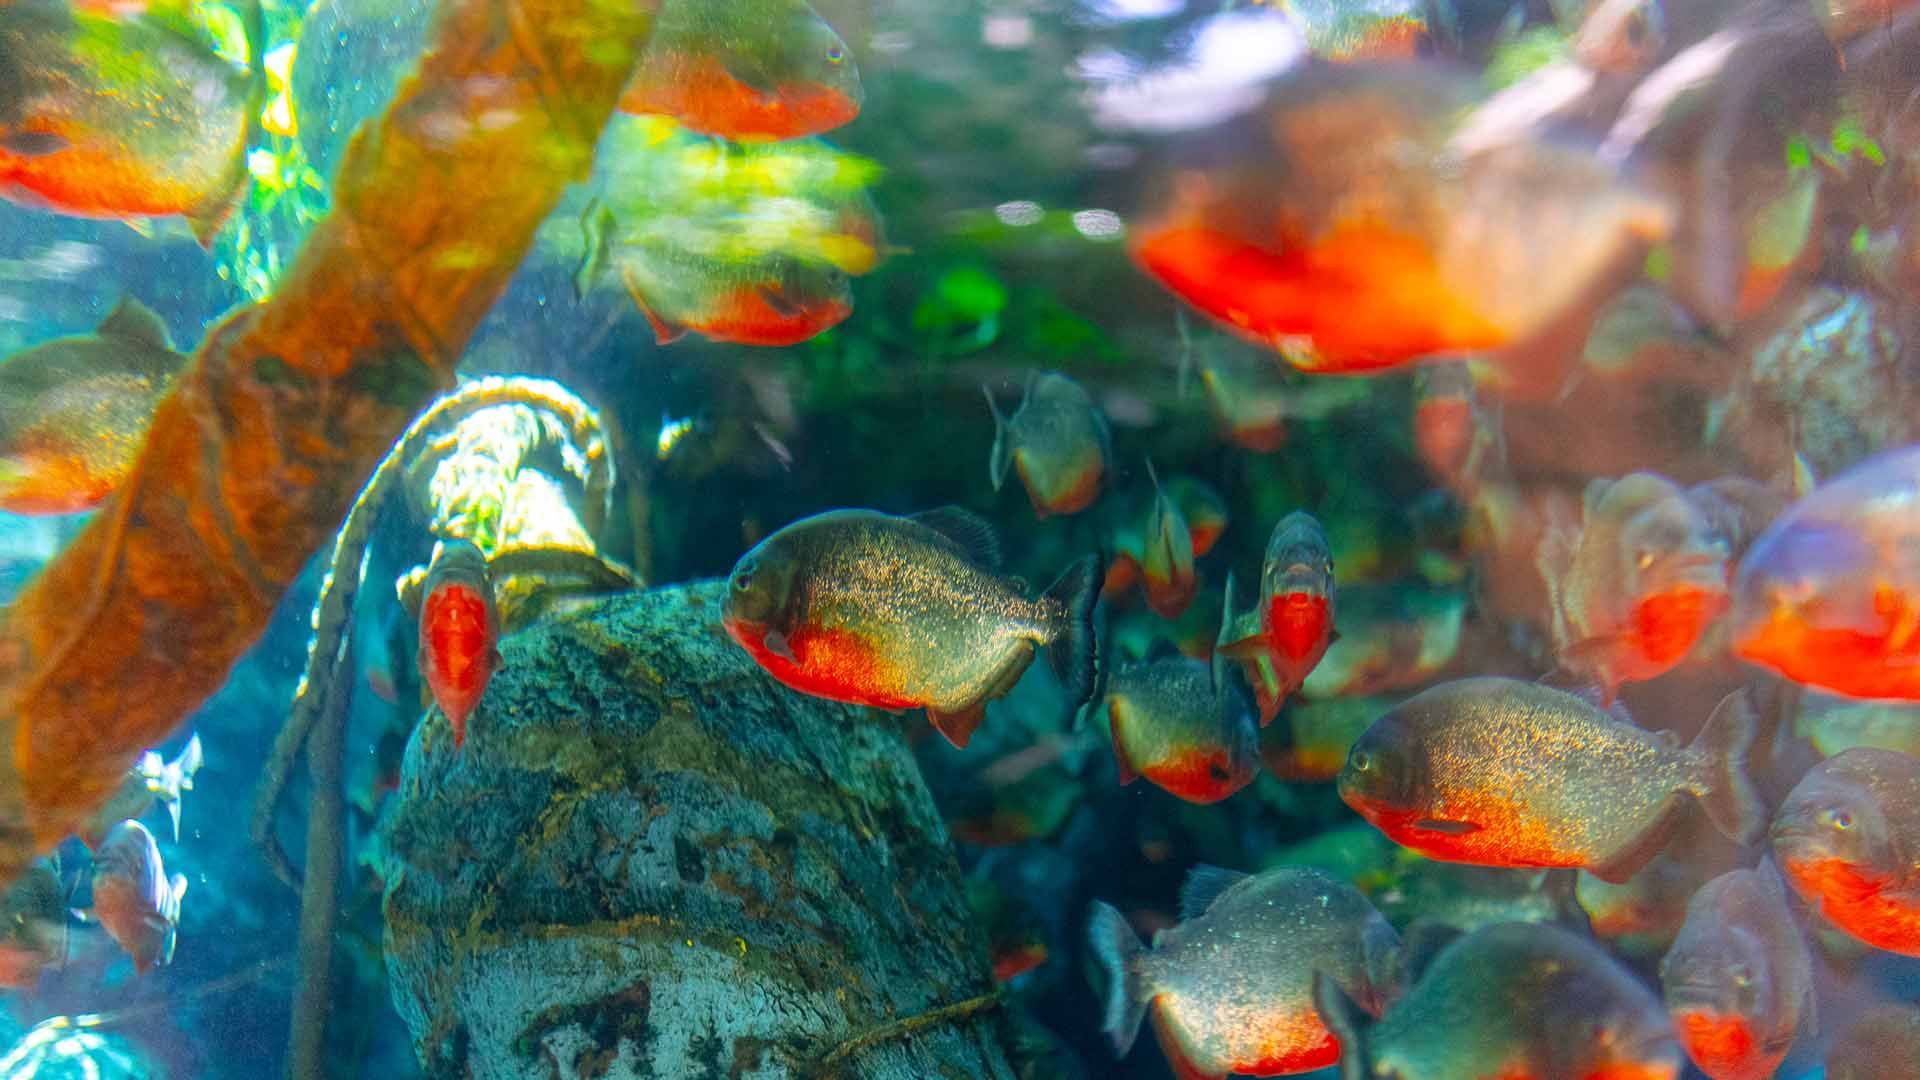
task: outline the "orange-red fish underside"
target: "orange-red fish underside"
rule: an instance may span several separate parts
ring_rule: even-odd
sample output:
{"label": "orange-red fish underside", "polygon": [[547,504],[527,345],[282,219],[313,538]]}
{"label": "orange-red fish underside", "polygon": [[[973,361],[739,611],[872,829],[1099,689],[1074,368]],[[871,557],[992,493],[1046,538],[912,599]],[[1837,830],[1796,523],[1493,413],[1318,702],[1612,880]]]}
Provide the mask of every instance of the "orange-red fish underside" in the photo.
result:
{"label": "orange-red fish underside", "polygon": [[1850,865],[1835,859],[1789,860],[1781,868],[1799,891],[1833,923],[1860,940],[1877,948],[1909,956],[1920,956],[1920,898],[1888,894],[1882,883],[1866,878]]}
{"label": "orange-red fish underside", "polygon": [[1711,591],[1689,586],[1677,587],[1647,596],[1634,606],[1629,617],[1634,647],[1648,662],[1659,665],[1672,665],[1685,657],[1699,639],[1707,624],[1726,608],[1729,599],[1724,591]]}
{"label": "orange-red fish underside", "polygon": [[490,633],[486,601],[472,588],[461,582],[448,582],[433,590],[422,602],[422,676],[453,727],[456,748],[463,743],[465,722],[482,695],[491,672],[494,646]]}
{"label": "orange-red fish underside", "polygon": [[1020,975],[1037,968],[1047,960],[1048,952],[1044,944],[1028,943],[1014,948],[997,950],[992,958],[993,977],[997,983],[1005,983]]}
{"label": "orange-red fish underside", "polygon": [[1266,613],[1265,626],[1269,643],[1277,654],[1296,665],[1310,660],[1316,662],[1328,643],[1330,629],[1327,598],[1304,592],[1288,592],[1271,597]]}
{"label": "orange-red fish underside", "polygon": [[1043,504],[1040,488],[1030,474],[1027,453],[1019,452],[1014,455],[1015,463],[1036,514],[1042,517],[1052,514],[1067,515],[1080,512],[1092,504],[1099,495],[1104,469],[1104,459],[1097,453],[1072,467],[1073,482],[1065,491]]}
{"label": "orange-red fish underside", "polygon": [[157,217],[184,214],[199,208],[207,194],[188,185],[163,183],[148,171],[139,169],[124,151],[111,151],[101,148],[101,133],[53,118],[20,133],[60,140],[62,152],[35,157],[5,155],[4,181],[69,215],[116,219],[141,216]]}
{"label": "orange-red fish underside", "polygon": [[[775,306],[761,286],[750,286],[729,290],[720,296],[712,309],[687,320],[685,327],[714,340],[754,346],[776,347],[798,344],[841,322],[851,314],[851,305],[839,300],[807,301],[788,306]],[[664,325],[651,311],[645,311],[662,345],[678,337],[678,332]]]}
{"label": "orange-red fish underside", "polygon": [[902,678],[894,665],[880,658],[873,646],[853,631],[835,628],[798,627],[787,636],[787,656],[768,648],[765,629],[729,621],[727,631],[778,681],[798,691],[831,700],[894,710],[921,707],[927,704],[904,697],[897,689]]}
{"label": "orange-red fish underside", "polygon": [[[49,515],[75,513],[93,508],[105,500],[124,481],[124,470],[118,475],[103,475],[90,466],[84,455],[70,451],[62,452],[56,448],[53,452],[27,450],[16,462],[20,467],[18,475],[10,480],[0,480],[0,510],[21,515]],[[0,477],[9,471],[6,466],[0,466]]]}
{"label": "orange-red fish underside", "polygon": [[1507,335],[1474,311],[1442,281],[1432,253],[1422,241],[1379,224],[1352,221],[1335,226],[1314,243],[1261,247],[1203,226],[1175,226],[1145,232],[1133,256],[1148,273],[1196,308],[1264,344],[1288,351],[1295,366],[1318,372],[1348,372],[1384,369],[1428,356],[1494,348],[1506,342]]}
{"label": "orange-red fish underside", "polygon": [[649,58],[623,95],[619,108],[627,113],[671,115],[690,130],[740,141],[779,141],[824,132],[852,120],[859,112],[858,104],[836,89],[812,83],[783,83],[769,91],[759,91],[735,78],[716,57],[673,54]]}
{"label": "orange-red fish underside", "polygon": [[1570,849],[1546,822],[1523,816],[1497,793],[1481,792],[1470,798],[1450,799],[1447,809],[1449,822],[1472,822],[1472,828],[1434,828],[1421,825],[1427,818],[1422,812],[1389,810],[1375,806],[1355,807],[1383,833],[1399,844],[1435,860],[1498,867],[1537,868],[1587,867],[1601,855]]}
{"label": "orange-red fish underside", "polygon": [[1140,766],[1139,773],[1167,791],[1189,802],[1203,804],[1217,802],[1231,794],[1230,783],[1231,770],[1225,752],[1196,749],[1180,753],[1165,760]]}
{"label": "orange-red fish underside", "polygon": [[[1337,1064],[1339,1059],[1339,1043],[1335,1036],[1322,1028],[1322,1038],[1315,1044],[1260,1060],[1234,1063],[1233,1074],[1266,1077],[1308,1072]],[[1219,1075],[1202,1072],[1186,1056],[1171,1025],[1164,1020],[1162,1010],[1156,1002],[1150,1012],[1157,1039],[1172,1071],[1179,1080],[1220,1080]]]}
{"label": "orange-red fish underside", "polygon": [[1791,612],[1781,608],[1734,645],[1735,652],[1742,658],[1775,670],[1790,680],[1860,698],[1920,700],[1920,638],[1897,643],[1891,639],[1898,622],[1890,617],[1879,632],[1813,627]]}
{"label": "orange-red fish underside", "polygon": [[1773,1075],[1785,1052],[1766,1054],[1762,1052],[1753,1032],[1744,1017],[1704,1009],[1681,1010],[1674,1014],[1676,1034],[1692,1059],[1702,1070],[1721,1080],[1731,1077],[1750,1078],[1760,1080]]}

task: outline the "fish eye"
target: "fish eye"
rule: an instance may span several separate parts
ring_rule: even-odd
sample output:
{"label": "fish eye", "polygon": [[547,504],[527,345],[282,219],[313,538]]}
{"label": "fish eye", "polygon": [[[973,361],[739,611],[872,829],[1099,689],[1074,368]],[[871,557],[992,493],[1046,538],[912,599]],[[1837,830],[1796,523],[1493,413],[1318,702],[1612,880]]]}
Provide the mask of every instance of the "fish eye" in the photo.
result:
{"label": "fish eye", "polygon": [[1821,818],[1823,823],[1839,831],[1849,830],[1853,825],[1853,819],[1850,814],[1841,810],[1829,809],[1821,812]]}
{"label": "fish eye", "polygon": [[1736,988],[1744,989],[1752,985],[1752,971],[1746,964],[1735,964],[1728,972],[1730,980]]}
{"label": "fish eye", "polygon": [[1636,565],[1639,570],[1647,570],[1652,566],[1655,557],[1652,551],[1643,549],[1636,555]]}
{"label": "fish eye", "polygon": [[1356,749],[1350,754],[1349,765],[1355,772],[1364,773],[1371,771],[1374,766],[1374,760],[1371,754],[1364,750]]}
{"label": "fish eye", "polygon": [[744,592],[748,590],[752,587],[753,575],[752,571],[743,571],[735,575],[734,582],[734,587],[736,591]]}
{"label": "fish eye", "polygon": [[1648,23],[1644,13],[1637,12],[1627,20],[1625,27],[1626,37],[1629,43],[1637,48],[1645,44],[1649,31]]}
{"label": "fish eye", "polygon": [[845,49],[841,46],[837,44],[830,47],[826,54],[827,61],[831,64],[837,65],[843,62],[845,58]]}

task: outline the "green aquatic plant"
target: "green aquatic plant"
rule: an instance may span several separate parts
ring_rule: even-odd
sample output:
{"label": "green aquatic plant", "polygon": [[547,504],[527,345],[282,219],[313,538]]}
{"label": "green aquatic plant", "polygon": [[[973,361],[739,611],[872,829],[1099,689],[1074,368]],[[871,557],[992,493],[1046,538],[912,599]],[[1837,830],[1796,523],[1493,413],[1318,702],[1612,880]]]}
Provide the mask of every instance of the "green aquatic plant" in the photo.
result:
{"label": "green aquatic plant", "polygon": [[259,139],[246,156],[251,189],[230,227],[220,233],[213,248],[216,273],[254,301],[270,296],[293,252],[297,251],[311,226],[325,215],[330,205],[327,183],[310,164],[298,136],[298,108],[290,91],[291,69],[304,23],[303,7],[280,0],[261,0],[269,45],[259,58],[247,58],[244,29],[237,13],[222,5],[199,5],[199,21],[218,53],[242,63],[265,64],[269,92],[258,116]]}

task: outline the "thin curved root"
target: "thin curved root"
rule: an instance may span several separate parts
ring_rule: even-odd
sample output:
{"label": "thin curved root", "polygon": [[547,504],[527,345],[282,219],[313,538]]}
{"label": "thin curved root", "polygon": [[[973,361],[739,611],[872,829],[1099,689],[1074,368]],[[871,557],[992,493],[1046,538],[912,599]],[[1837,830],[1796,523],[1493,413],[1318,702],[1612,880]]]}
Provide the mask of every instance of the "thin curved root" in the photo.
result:
{"label": "thin curved root", "polygon": [[817,1061],[804,1075],[814,1080],[826,1080],[839,1074],[853,1056],[879,1044],[911,1037],[926,1029],[959,1022],[1000,1006],[1007,996],[1002,988],[988,993],[875,1027],[842,1043]]}
{"label": "thin curved root", "polygon": [[316,719],[326,708],[334,671],[345,660],[348,619],[363,581],[367,547],[378,507],[407,471],[409,462],[445,428],[479,411],[501,405],[522,404],[562,417],[590,457],[607,458],[591,409],[558,384],[542,378],[488,377],[465,384],[438,399],[416,418],[374,470],[350,508],[336,538],[312,616],[308,658],[288,716],[265,763],[253,807],[249,834],[276,876],[290,887],[299,888],[299,876],[279,843],[273,827],[276,810]]}

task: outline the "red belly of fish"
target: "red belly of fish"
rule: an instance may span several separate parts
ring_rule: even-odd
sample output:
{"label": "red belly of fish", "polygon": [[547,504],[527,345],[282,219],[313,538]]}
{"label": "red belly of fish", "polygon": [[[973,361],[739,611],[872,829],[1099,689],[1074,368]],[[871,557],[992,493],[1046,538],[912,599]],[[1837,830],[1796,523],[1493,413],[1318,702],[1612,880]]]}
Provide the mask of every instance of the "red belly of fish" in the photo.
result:
{"label": "red belly of fish", "polygon": [[1589,855],[1568,848],[1554,836],[1551,824],[1531,818],[1497,797],[1483,796],[1470,807],[1451,802],[1447,809],[1448,819],[1474,822],[1479,828],[1459,833],[1424,828],[1416,824],[1429,816],[1426,812],[1393,810],[1370,805],[1354,805],[1355,809],[1390,839],[1433,860],[1496,867],[1533,868],[1585,867],[1592,861]]}
{"label": "red belly of fish", "polygon": [[113,218],[174,215],[188,212],[209,199],[211,193],[168,182],[118,147],[101,147],[95,134],[80,130],[64,130],[57,125],[34,130],[67,141],[66,148],[42,156],[22,157],[0,151],[0,192],[14,187],[60,212],[78,216]]}
{"label": "red belly of fish", "polygon": [[1191,751],[1175,755],[1161,761],[1142,765],[1140,773],[1165,790],[1189,802],[1204,804],[1217,802],[1231,794],[1228,767],[1223,755],[1210,751]]}
{"label": "red belly of fish", "polygon": [[1067,483],[1056,490],[1038,484],[1030,471],[1026,453],[1022,452],[1015,455],[1015,462],[1036,513],[1041,516],[1052,514],[1066,515],[1080,512],[1092,504],[1099,494],[1104,470],[1102,459],[1096,454],[1091,460],[1075,463],[1071,468]]}
{"label": "red belly of fish", "polygon": [[1316,663],[1326,647],[1329,629],[1327,598],[1303,592],[1290,592],[1271,597],[1266,614],[1266,632],[1270,645],[1280,657],[1292,662],[1293,666]]}
{"label": "red belly of fish", "polygon": [[619,107],[627,113],[671,115],[693,131],[741,141],[778,141],[824,132],[854,119],[859,106],[843,93],[820,84],[782,83],[771,93],[764,93],[737,80],[715,57],[673,54],[649,59],[624,94]]}
{"label": "red belly of fish", "polygon": [[[0,510],[20,515],[50,515],[80,512],[97,506],[117,489],[131,470],[131,462],[113,463],[115,467],[105,470],[93,467],[80,455],[48,455],[34,454],[12,462],[20,471],[9,481],[0,481]],[[0,466],[0,477],[11,471],[5,466]]]}
{"label": "red belly of fish", "polygon": [[787,649],[792,658],[769,649],[765,642],[767,629],[728,622],[727,629],[764,669],[780,682],[803,693],[842,702],[888,709],[917,708],[926,704],[907,696],[897,664],[880,656],[873,646],[854,631],[836,628],[799,628],[787,635]]}
{"label": "red belly of fish", "polygon": [[1727,596],[1723,591],[1684,586],[1654,594],[1643,599],[1632,610],[1630,620],[1635,647],[1645,660],[1664,669],[1685,657],[1699,639],[1707,624],[1727,607]]}
{"label": "red belly of fish", "polygon": [[1765,1055],[1760,1052],[1760,1043],[1744,1017],[1702,1009],[1678,1011],[1674,1015],[1676,1033],[1694,1063],[1715,1080],[1763,1080],[1773,1074],[1785,1053]]}
{"label": "red belly of fish", "polygon": [[1213,548],[1224,531],[1225,523],[1197,524],[1189,520],[1189,537],[1193,554],[1197,558],[1205,555]]}
{"label": "red belly of fish", "polygon": [[1909,956],[1920,956],[1920,909],[1887,899],[1882,882],[1865,876],[1855,867],[1838,859],[1790,860],[1784,861],[1781,868],[1800,894],[1817,903],[1820,910],[1838,927],[1862,941],[1877,948]]}
{"label": "red belly of fish", "polygon": [[475,590],[461,583],[447,583],[430,593],[423,603],[423,676],[436,700],[454,726],[457,742],[463,733],[464,722],[480,698],[491,672],[492,643],[485,601]]}
{"label": "red belly of fish", "polygon": [[1335,227],[1313,246],[1276,250],[1256,246],[1204,226],[1177,226],[1146,232],[1133,253],[1143,269],[1189,303],[1254,339],[1278,348],[1295,338],[1311,344],[1315,357],[1295,359],[1298,366],[1319,372],[1355,372],[1393,367],[1424,356],[1496,347],[1507,337],[1460,302],[1440,281],[1430,253],[1422,242],[1380,226],[1358,223]]}
{"label": "red belly of fish", "polygon": [[844,320],[851,314],[851,306],[843,301],[807,302],[784,311],[774,307],[756,287],[727,292],[710,312],[699,314],[686,322],[689,328],[714,340],[754,346],[777,347],[801,343]]}
{"label": "red belly of fish", "polygon": [[1856,697],[1908,700],[1920,700],[1920,639],[1907,643],[1907,647],[1895,652],[1885,633],[1868,633],[1847,629],[1827,629],[1811,627],[1790,613],[1780,612],[1733,646],[1738,656],[1774,670],[1790,680]]}

